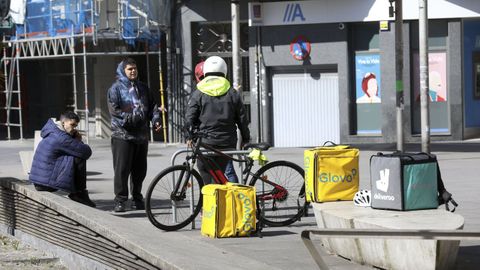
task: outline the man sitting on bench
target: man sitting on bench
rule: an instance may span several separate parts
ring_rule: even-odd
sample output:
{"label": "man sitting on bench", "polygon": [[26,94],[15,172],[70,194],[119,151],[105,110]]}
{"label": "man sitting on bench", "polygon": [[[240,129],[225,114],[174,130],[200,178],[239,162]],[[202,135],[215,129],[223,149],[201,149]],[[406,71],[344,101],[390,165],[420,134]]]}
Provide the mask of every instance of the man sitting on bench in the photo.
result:
{"label": "man sitting on bench", "polygon": [[49,119],[42,129],[41,134],[42,139],[35,151],[30,174],[29,179],[38,191],[47,191],[52,192],[60,189],[71,193],[67,196],[73,200],[91,207],[96,207],[95,203],[90,200],[86,186],[86,160],[91,156],[92,152],[90,147],[82,142],[82,137],[76,128],[80,119],[76,113],[68,111],[61,115],[60,121],[56,121]]}

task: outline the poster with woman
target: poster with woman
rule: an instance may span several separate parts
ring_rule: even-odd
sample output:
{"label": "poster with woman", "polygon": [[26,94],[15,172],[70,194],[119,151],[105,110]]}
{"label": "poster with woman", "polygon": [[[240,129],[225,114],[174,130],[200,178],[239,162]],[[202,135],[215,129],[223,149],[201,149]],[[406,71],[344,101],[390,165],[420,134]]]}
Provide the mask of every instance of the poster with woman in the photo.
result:
{"label": "poster with woman", "polygon": [[[447,93],[446,64],[446,52],[431,52],[428,54],[429,70],[429,96],[431,102],[447,102]],[[416,51],[413,56],[413,82],[415,101],[419,101],[420,99],[419,67],[419,59],[418,54]]]}
{"label": "poster with woman", "polygon": [[[447,62],[446,52],[438,52],[429,52],[428,55],[429,81],[428,79],[429,86],[428,90],[429,104],[429,124],[431,133],[444,134],[448,134],[450,130],[449,113],[449,105],[447,101],[448,94],[447,87],[448,82],[447,77]],[[412,106],[412,121],[413,123],[412,132],[416,134],[421,133],[421,117],[420,84],[420,75],[419,56],[418,52],[414,52],[413,55],[412,77],[413,81]]]}
{"label": "poster with woman", "polygon": [[377,53],[370,53],[368,54],[357,54],[355,57],[356,79],[356,103],[381,103],[381,92],[379,87],[381,83],[380,72],[380,55]]}

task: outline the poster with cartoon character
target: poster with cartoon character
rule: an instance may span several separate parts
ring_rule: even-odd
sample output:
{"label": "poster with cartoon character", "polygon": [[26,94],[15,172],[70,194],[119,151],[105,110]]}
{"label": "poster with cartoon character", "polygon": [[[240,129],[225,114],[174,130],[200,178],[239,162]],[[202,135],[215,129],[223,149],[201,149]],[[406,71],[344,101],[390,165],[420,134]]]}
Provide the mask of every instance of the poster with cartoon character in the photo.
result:
{"label": "poster with cartoon character", "polygon": [[356,103],[381,103],[381,94],[380,87],[381,83],[380,70],[380,55],[377,53],[373,54],[357,54],[355,58],[356,78]]}

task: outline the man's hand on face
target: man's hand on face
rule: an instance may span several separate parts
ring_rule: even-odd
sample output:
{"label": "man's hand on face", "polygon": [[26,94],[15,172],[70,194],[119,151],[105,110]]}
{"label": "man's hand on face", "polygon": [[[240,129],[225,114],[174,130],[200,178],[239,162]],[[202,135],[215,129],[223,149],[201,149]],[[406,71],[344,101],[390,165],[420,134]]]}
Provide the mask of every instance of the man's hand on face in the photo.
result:
{"label": "man's hand on face", "polygon": [[78,123],[76,120],[70,119],[65,119],[67,120],[63,120],[62,123],[64,130],[74,138],[80,140],[82,139],[82,136],[78,130],[76,129],[78,125]]}
{"label": "man's hand on face", "polygon": [[75,130],[74,129],[73,134],[72,136],[76,139],[80,141],[82,141],[82,137],[81,133],[77,130]]}

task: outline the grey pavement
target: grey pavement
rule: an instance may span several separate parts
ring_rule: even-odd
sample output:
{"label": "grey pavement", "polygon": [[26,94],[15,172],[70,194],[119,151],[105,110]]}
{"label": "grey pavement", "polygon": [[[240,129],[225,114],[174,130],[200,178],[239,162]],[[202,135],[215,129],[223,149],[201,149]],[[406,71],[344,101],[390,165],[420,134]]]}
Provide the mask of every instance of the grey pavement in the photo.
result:
{"label": "grey pavement", "polygon": [[[211,263],[215,264],[215,257],[220,253],[238,254],[239,257],[252,259],[250,263],[259,263],[258,267],[265,266],[274,269],[316,269],[314,262],[300,239],[300,231],[308,229],[317,229],[312,210],[310,215],[288,227],[268,228],[264,230],[263,237],[212,239],[200,235],[200,219],[196,220],[196,230],[188,227],[176,232],[161,232],[163,241],[170,239],[166,246],[175,246],[175,239],[183,239],[178,244],[190,243],[188,254],[176,254],[176,256],[202,257],[209,253],[199,249],[211,248]],[[480,231],[480,213],[477,206],[480,195],[480,185],[478,169],[480,165],[480,140],[460,142],[446,142],[432,144],[432,153],[437,155],[446,187],[452,193],[455,200],[460,204],[456,212],[465,218],[465,229]],[[94,153],[87,164],[88,174],[87,186],[90,192],[92,200],[97,203],[97,208],[109,214],[122,218],[123,222],[111,227],[114,232],[119,225],[119,232],[126,233],[140,225],[145,235],[159,235],[158,229],[151,225],[142,211],[131,211],[119,214],[113,214],[113,176],[112,161],[109,140],[101,139],[89,139]],[[0,177],[12,177],[25,180],[27,176],[23,173],[18,152],[33,150],[33,140],[0,141]],[[177,151],[186,147],[182,144],[151,143],[149,151],[147,176],[143,188],[144,193],[157,173],[171,165],[171,156]],[[480,263],[480,241],[462,242],[457,262],[457,269],[476,269]],[[362,145],[360,160],[360,185],[364,188],[369,188],[369,157],[379,151],[389,152],[394,149],[394,145]],[[273,148],[265,153],[270,160],[287,159],[302,166],[304,148]],[[362,266],[336,256],[323,253],[326,257],[326,262],[334,269],[371,269],[370,267]],[[163,245],[154,237],[145,237],[145,246]],[[406,145],[408,151],[420,151],[420,145]],[[177,157],[177,163],[181,163],[183,155]],[[187,269],[204,269],[200,267],[191,266]],[[66,195],[59,192],[60,197]],[[315,243],[320,247],[319,241]]]}

